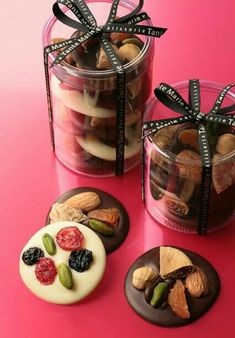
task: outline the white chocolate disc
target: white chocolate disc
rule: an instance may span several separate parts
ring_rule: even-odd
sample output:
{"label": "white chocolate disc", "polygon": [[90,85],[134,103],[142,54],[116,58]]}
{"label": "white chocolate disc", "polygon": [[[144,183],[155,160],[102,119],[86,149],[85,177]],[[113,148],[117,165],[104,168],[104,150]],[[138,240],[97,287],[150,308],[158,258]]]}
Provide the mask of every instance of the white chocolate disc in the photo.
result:
{"label": "white chocolate disc", "polygon": [[[101,142],[97,137],[92,134],[87,134],[86,137],[80,136],[75,136],[76,140],[85,151],[99,158],[109,161],[115,161],[116,159],[116,148],[105,144],[105,143]],[[136,142],[130,143],[126,146],[125,145],[124,159],[128,159],[136,155],[140,152],[141,148],[141,144],[137,142],[137,139]]]}
{"label": "white chocolate disc", "polygon": [[111,118],[116,116],[116,110],[107,109],[100,107],[96,106],[93,102],[89,102],[89,99],[85,100],[83,94],[76,90],[69,90],[63,89],[59,86],[60,82],[55,76],[52,76],[51,81],[51,89],[53,94],[60,100],[64,103],[64,105],[71,109],[84,115],[100,118]]}
{"label": "white chocolate disc", "polygon": [[[80,301],[92,292],[99,283],[103,276],[106,264],[106,255],[104,247],[98,236],[89,228],[81,224],[73,222],[59,222],[57,223],[51,224],[44,227],[34,234],[22,250],[20,257],[20,265],[19,263],[20,274],[24,283],[36,296],[46,301],[58,304],[71,304]],[[78,272],[72,269],[71,269],[73,281],[73,287],[71,290],[64,287],[60,282],[58,273],[52,285],[44,285],[36,278],[35,271],[36,264],[30,266],[25,264],[22,259],[22,253],[31,247],[37,247],[43,250],[46,258],[52,259],[57,267],[61,263],[66,263],[68,266],[68,261],[71,251],[66,251],[59,247],[55,239],[55,237],[59,230],[69,226],[76,226],[84,234],[84,240],[82,248],[92,251],[93,259],[88,269],[83,272]],[[51,256],[46,252],[42,240],[42,236],[46,233],[50,234],[54,239],[56,246],[56,255]]]}

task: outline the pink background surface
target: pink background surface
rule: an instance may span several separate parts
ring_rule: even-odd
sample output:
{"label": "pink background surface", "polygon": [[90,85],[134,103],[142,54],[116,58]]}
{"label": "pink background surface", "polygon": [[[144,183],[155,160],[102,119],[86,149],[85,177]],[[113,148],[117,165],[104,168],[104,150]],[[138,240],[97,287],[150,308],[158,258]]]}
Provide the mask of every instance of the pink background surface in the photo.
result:
{"label": "pink background surface", "polygon": [[[0,338],[75,337],[113,338],[167,337],[219,337],[232,335],[234,322],[234,292],[235,230],[232,225],[212,235],[205,237],[191,236],[177,233],[164,229],[155,223],[146,212],[141,201],[140,172],[139,167],[122,177],[99,179],[87,178],[73,174],[56,161],[50,147],[49,132],[41,47],[41,32],[43,24],[51,12],[52,1],[22,1],[11,0],[1,2],[0,20],[1,24],[1,95],[0,152],[1,222],[0,251],[1,257],[0,290]],[[38,299],[25,288],[18,273],[18,262],[21,249],[34,232],[43,226],[48,209],[57,196],[67,190],[77,186],[95,186],[111,193],[123,202],[129,213],[131,223],[129,235],[119,250],[108,256],[107,268],[104,278],[96,291],[84,301],[72,306],[61,306],[50,304]],[[155,25],[169,27],[166,35],[156,42],[156,50],[154,68],[154,84],[164,81],[169,83],[195,77],[220,82],[224,84],[234,81],[235,77],[234,59],[235,55],[234,32],[235,4],[234,0],[217,1],[213,0],[145,0],[145,7]],[[124,296],[123,287],[125,275],[129,267],[136,258],[145,251],[161,244],[177,245],[196,251],[207,258],[215,267],[221,278],[222,290],[216,303],[206,315],[191,325],[175,329],[168,329],[155,326],[141,319],[129,306]]]}

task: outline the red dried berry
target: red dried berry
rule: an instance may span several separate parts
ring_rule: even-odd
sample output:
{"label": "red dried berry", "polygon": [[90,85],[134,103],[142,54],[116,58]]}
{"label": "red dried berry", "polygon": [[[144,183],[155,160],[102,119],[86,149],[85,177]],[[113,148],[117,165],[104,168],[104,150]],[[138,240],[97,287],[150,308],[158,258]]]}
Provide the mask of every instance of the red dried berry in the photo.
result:
{"label": "red dried berry", "polygon": [[40,258],[37,264],[36,263],[35,273],[38,280],[44,285],[49,285],[53,283],[57,274],[57,270],[55,264],[53,260],[49,258],[43,258],[45,257],[41,258]]}
{"label": "red dried berry", "polygon": [[58,232],[56,236],[56,240],[58,244],[62,249],[70,251],[77,250],[81,248],[83,240],[84,240],[84,236],[80,230],[75,226],[69,226],[71,227],[67,227],[63,228]]}

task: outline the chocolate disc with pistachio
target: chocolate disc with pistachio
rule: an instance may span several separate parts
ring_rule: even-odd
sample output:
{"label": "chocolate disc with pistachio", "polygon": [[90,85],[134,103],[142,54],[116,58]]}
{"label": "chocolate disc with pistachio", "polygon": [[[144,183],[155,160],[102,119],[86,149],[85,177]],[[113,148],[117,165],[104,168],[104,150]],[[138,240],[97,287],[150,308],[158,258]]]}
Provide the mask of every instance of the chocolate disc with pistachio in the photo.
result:
{"label": "chocolate disc with pistachio", "polygon": [[113,196],[101,190],[89,187],[79,187],[66,192],[57,198],[55,202],[52,205],[47,215],[45,223],[48,224],[60,221],[74,221],[86,225],[96,233],[100,238],[105,248],[107,254],[112,252],[117,249],[124,242],[129,230],[129,218],[126,210],[122,204]]}
{"label": "chocolate disc with pistachio", "polygon": [[[173,327],[186,325],[196,320],[208,311],[215,301],[219,293],[220,287],[220,283],[218,275],[215,269],[205,258],[194,252],[180,248],[169,246],[161,246],[152,249],[146,252],[135,261],[127,273],[125,281],[125,295],[130,306],[144,319],[156,325],[167,327]],[[151,269],[158,272],[153,279],[151,273],[145,274]],[[138,281],[142,284],[140,288],[136,283],[136,275],[138,271]]]}

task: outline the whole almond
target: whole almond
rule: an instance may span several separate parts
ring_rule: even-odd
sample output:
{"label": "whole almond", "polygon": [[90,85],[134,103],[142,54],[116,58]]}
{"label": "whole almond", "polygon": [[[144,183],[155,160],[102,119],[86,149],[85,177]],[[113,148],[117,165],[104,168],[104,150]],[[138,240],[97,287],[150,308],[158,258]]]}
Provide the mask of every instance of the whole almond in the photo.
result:
{"label": "whole almond", "polygon": [[195,272],[191,273],[193,274],[188,275],[185,281],[185,286],[190,294],[192,296],[197,298],[208,294],[209,292],[209,282],[207,277],[204,271],[201,269],[197,267]]}
{"label": "whole almond", "polygon": [[98,207],[101,203],[101,202],[100,198],[98,194],[94,192],[82,192],[84,193],[80,193],[73,196],[64,202],[64,204],[65,204],[76,209],[81,209],[87,211],[93,210],[94,209]]}

